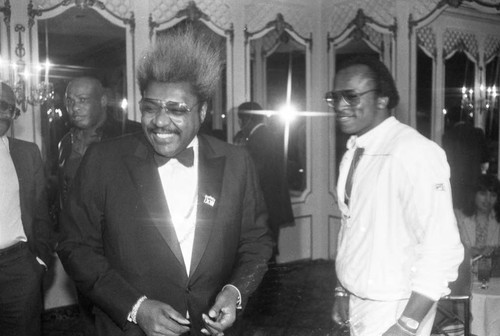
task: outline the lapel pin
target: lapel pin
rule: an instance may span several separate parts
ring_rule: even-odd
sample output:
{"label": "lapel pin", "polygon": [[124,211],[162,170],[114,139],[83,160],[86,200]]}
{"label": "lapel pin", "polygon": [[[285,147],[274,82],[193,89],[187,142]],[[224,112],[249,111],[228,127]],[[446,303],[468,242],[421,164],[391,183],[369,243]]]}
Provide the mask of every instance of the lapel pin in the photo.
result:
{"label": "lapel pin", "polygon": [[204,195],[204,200],[203,202],[208,205],[212,207],[214,206],[215,202],[215,198],[212,196],[208,195]]}

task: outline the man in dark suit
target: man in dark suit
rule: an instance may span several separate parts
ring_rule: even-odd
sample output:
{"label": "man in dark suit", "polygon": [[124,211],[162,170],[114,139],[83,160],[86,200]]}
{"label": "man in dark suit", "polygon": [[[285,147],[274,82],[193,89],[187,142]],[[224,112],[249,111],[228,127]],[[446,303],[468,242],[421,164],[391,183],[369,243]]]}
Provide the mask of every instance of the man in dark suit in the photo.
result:
{"label": "man in dark suit", "polygon": [[68,133],[63,136],[58,145],[59,154],[58,161],[58,180],[61,203],[65,200],[75,174],[85,152],[90,144],[103,140],[120,136],[128,133],[139,132],[141,128],[139,123],[129,120],[118,121],[107,113],[107,97],[104,89],[101,83],[98,79],[91,77],[79,77],[72,80],[67,86],[65,96],[65,105],[71,127]]}
{"label": "man in dark suit", "polygon": [[54,246],[53,228],[48,211],[45,174],[40,152],[36,144],[5,136],[13,121],[19,115],[19,111],[15,106],[15,96],[13,91],[6,83],[0,83],[0,227],[0,326],[1,334],[7,336],[32,336],[41,334],[41,314],[43,309],[42,292],[42,282],[45,271],[51,263]]}
{"label": "man in dark suit", "polygon": [[244,102],[238,108],[238,113],[241,129],[235,136],[235,143],[246,147],[255,163],[264,197],[269,214],[268,223],[274,239],[276,243],[275,256],[279,252],[277,246],[280,228],[286,226],[292,225],[294,220],[285,167],[285,153],[283,137],[281,132],[275,132],[279,135],[274,134],[265,121],[266,116],[262,114],[262,108],[258,103],[252,102]]}
{"label": "man in dark suit", "polygon": [[135,134],[92,145],[85,154],[62,214],[62,236],[58,252],[65,269],[79,287],[95,304],[96,328],[99,335],[231,335],[237,309],[245,304],[262,279],[273,247],[266,223],[267,215],[254,166],[246,151],[198,132],[207,112],[208,101],[215,91],[220,78],[221,60],[218,52],[189,26],[163,35],[141,60],[138,69],[143,134]]}

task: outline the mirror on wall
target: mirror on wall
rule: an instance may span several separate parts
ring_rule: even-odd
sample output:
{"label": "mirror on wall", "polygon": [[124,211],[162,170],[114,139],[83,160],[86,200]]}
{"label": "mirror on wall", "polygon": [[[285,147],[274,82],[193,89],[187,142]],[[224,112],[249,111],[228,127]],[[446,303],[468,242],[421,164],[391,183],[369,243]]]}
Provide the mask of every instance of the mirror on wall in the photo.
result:
{"label": "mirror on wall", "polygon": [[457,122],[462,122],[468,119],[474,119],[476,94],[475,89],[475,64],[464,51],[457,51],[450,57],[445,60],[445,133],[451,129]]}
{"label": "mirror on wall", "polygon": [[492,173],[498,173],[499,129],[500,128],[499,119],[500,103],[498,94],[500,86],[500,55],[497,54],[486,62],[485,71],[485,85],[483,93],[484,95],[484,121],[486,141],[487,140],[490,159],[489,170]]}
{"label": "mirror on wall", "polygon": [[307,88],[309,40],[303,38],[294,32],[292,27],[285,22],[283,16],[278,14],[277,19],[267,24],[265,28],[253,33],[247,33],[247,64],[249,68],[247,94],[250,100],[258,103],[263,109],[268,111],[266,122],[273,132],[276,143],[281,143],[285,161],[287,180],[292,196],[299,196],[307,187],[307,163],[306,136],[307,118],[295,111],[307,111]]}
{"label": "mirror on wall", "polygon": [[48,172],[50,177],[55,178],[57,170],[58,143],[62,137],[70,129],[64,102],[64,97],[67,84],[74,78],[81,76],[93,76],[100,80],[105,88],[108,99],[107,115],[123,122],[127,116],[121,106],[123,99],[127,98],[126,39],[126,29],[113,24],[101,15],[99,11],[92,8],[84,8],[73,6],[52,17],[37,19],[38,52],[40,68],[39,78],[40,82],[50,83],[53,93],[52,99],[47,99],[39,106],[42,118],[42,138]]}
{"label": "mirror on wall", "polygon": [[432,116],[433,84],[432,85],[433,78],[433,59],[420,48],[417,48],[416,95],[416,128],[421,134],[430,139],[431,138]]}

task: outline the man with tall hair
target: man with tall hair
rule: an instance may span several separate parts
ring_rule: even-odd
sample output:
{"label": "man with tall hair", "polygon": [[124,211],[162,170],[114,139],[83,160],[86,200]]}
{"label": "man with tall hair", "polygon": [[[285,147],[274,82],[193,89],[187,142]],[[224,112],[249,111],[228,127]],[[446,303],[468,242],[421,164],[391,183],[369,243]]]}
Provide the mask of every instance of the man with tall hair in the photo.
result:
{"label": "man with tall hair", "polygon": [[4,336],[41,336],[41,316],[43,309],[43,300],[42,283],[45,272],[52,263],[55,241],[53,224],[49,216],[45,173],[40,151],[36,144],[6,136],[10,127],[19,114],[14,93],[11,87],[2,82],[0,86],[0,333]]}
{"label": "man with tall hair", "polygon": [[326,93],[326,101],[334,109],[336,119],[342,131],[350,136],[347,145],[348,149],[341,162],[337,188],[338,204],[342,214],[336,268],[338,283],[335,289],[333,316],[334,322],[350,327],[351,335],[357,336],[372,335],[430,335],[438,300],[449,292],[448,283],[456,279],[458,267],[463,259],[463,250],[452,206],[449,176],[449,168],[444,152],[438,145],[419,134],[416,130],[397,121],[391,114],[391,110],[398,104],[399,96],[393,79],[385,65],[377,59],[360,56],[349,60],[339,67],[334,79],[334,91]]}
{"label": "man with tall hair", "polygon": [[142,58],[138,66],[138,83],[142,98],[139,104],[143,132],[100,143],[89,148],[79,169],[62,216],[62,238],[59,244],[58,252],[65,269],[79,287],[95,304],[96,326],[99,335],[228,335],[235,334],[231,327],[235,321],[237,309],[245,305],[249,296],[258,286],[266,270],[273,246],[266,223],[267,215],[254,166],[248,153],[240,148],[197,132],[207,113],[208,100],[213,96],[220,78],[221,60],[218,51],[189,25],[161,36]]}

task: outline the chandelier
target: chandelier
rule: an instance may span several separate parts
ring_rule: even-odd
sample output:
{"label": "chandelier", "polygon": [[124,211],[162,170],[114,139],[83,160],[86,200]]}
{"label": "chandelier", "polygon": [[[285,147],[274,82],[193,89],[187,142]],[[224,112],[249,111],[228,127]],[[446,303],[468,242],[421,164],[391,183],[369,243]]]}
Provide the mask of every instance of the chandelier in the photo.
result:
{"label": "chandelier", "polygon": [[[16,98],[16,102],[20,107],[23,112],[27,111],[28,105],[38,105],[54,99],[54,88],[53,84],[49,82],[49,71],[51,65],[47,57],[45,64],[39,65],[26,64],[23,59],[26,51],[22,42],[21,35],[25,30],[25,27],[21,24],[16,24],[15,28],[15,32],[18,32],[19,38],[15,51],[16,56],[18,57],[17,61],[12,63],[13,73],[13,88]],[[45,72],[44,80],[37,84],[36,82],[40,76],[40,72],[44,70]]]}

